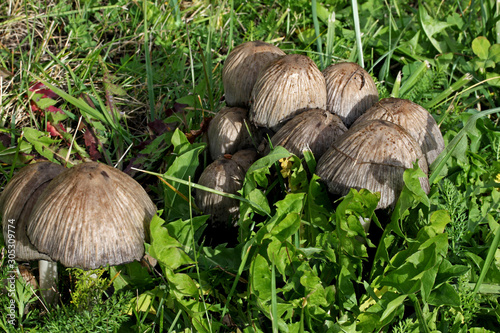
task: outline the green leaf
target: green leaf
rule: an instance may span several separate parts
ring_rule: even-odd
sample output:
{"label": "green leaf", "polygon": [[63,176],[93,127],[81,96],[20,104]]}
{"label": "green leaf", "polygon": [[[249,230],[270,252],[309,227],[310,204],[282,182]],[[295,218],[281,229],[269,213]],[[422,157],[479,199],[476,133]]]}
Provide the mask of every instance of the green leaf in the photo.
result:
{"label": "green leaf", "polygon": [[259,254],[257,254],[253,260],[251,265],[250,274],[251,291],[265,302],[271,299],[272,292],[271,283],[271,273],[268,261],[264,257]]}
{"label": "green leaf", "polygon": [[436,233],[443,233],[446,226],[451,220],[449,213],[445,210],[439,210],[433,212],[430,218],[431,227],[433,228]]}
{"label": "green leaf", "polygon": [[[174,151],[179,154],[171,164],[164,175],[178,178],[184,180],[193,179],[199,163],[198,160],[198,156],[204,148],[204,146],[194,145],[189,144],[183,133],[177,129],[176,132],[172,138],[172,142],[175,146]],[[165,210],[167,214],[166,220],[169,221],[181,218],[185,218],[189,217],[189,203],[186,199],[190,196],[188,187],[176,182],[172,182],[169,184],[178,191],[174,191],[170,186],[164,186],[165,206]]]}
{"label": "green leaf", "polygon": [[460,297],[456,291],[452,286],[447,283],[444,283],[439,287],[431,292],[428,299],[428,304],[436,306],[446,306],[459,307],[461,304]]}
{"label": "green leaf", "polygon": [[26,127],[23,129],[23,133],[26,140],[32,144],[38,153],[46,158],[51,162],[58,163],[54,158],[54,149],[56,148],[51,148],[51,145],[55,145],[54,146],[60,142],[60,140],[51,139],[47,133],[39,131],[30,127]]}
{"label": "green leaf", "polygon": [[454,25],[451,23],[439,21],[431,17],[428,13],[423,4],[419,1],[418,11],[420,23],[426,35],[431,42],[434,47],[440,52],[438,53],[445,53],[441,45],[433,36],[448,27]]}
{"label": "green leaf", "polygon": [[496,63],[500,63],[500,44],[495,44],[491,46],[489,50],[489,54],[488,56],[492,61]]}
{"label": "green leaf", "polygon": [[394,313],[403,303],[407,297],[407,295],[402,295],[390,301],[387,305],[379,321],[383,321],[388,317]]}
{"label": "green leaf", "polygon": [[169,282],[170,287],[182,295],[194,297],[199,297],[199,292],[195,282],[187,274],[181,273],[175,273],[167,268],[166,273],[166,277]]}
{"label": "green leaf", "polygon": [[281,241],[283,242],[286,240],[298,231],[300,227],[301,217],[298,213],[289,213],[284,219],[274,226],[275,227],[271,230],[271,234]]}
{"label": "green leaf", "polygon": [[484,60],[488,59],[489,51],[491,44],[487,38],[483,36],[479,36],[472,41],[472,49],[475,55],[476,54],[480,59]]}

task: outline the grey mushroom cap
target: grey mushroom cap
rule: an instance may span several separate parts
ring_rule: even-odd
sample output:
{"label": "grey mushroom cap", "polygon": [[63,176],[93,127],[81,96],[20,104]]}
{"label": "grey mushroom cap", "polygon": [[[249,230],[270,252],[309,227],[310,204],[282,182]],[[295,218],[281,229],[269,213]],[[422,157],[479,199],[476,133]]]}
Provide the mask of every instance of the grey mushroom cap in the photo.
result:
{"label": "grey mushroom cap", "polygon": [[96,162],[86,162],[68,169],[53,179],[40,196],[31,214],[27,233],[29,238],[39,251],[47,254],[53,259],[68,267],[78,267],[84,269],[93,269],[108,265],[112,266],[142,259],[144,252],[144,242],[150,221],[156,212],[156,207],[140,184],[126,174],[112,167]]}
{"label": "grey mushroom cap", "polygon": [[[271,139],[272,147],[283,146],[290,152],[302,158],[304,149],[311,150],[318,160],[336,139],[342,135],[347,129],[340,118],[336,115],[322,109],[311,109],[300,114],[291,119],[282,127],[281,127]],[[263,154],[268,154],[270,149],[267,144]]]}
{"label": "grey mushroom cap", "polygon": [[405,99],[391,98],[386,98],[381,100],[366,111],[366,113],[356,120],[355,124],[368,120],[377,119],[386,120],[401,126],[409,133],[411,134],[420,146],[427,160],[428,165],[432,164],[437,157],[444,149],[444,140],[440,130],[435,120],[429,112],[421,106],[411,101]]}
{"label": "grey mushroom cap", "polygon": [[306,110],[314,108],[326,109],[326,88],[325,79],[315,63],[308,57],[303,55],[291,54],[282,57],[272,62],[261,72],[253,89],[251,100],[251,107],[249,115],[250,119],[256,126],[270,128],[276,131],[285,121]]}
{"label": "grey mushroom cap", "polygon": [[[358,189],[365,188],[373,192],[380,192],[381,196],[377,208],[380,209],[394,206],[403,188],[403,174],[405,169],[412,168],[414,162],[418,160],[418,165],[426,175],[428,171],[427,163],[420,148],[411,135],[400,126],[384,120],[372,120],[364,122],[352,127],[332,145],[328,151],[319,159],[316,171],[317,175],[326,183],[330,192],[334,194],[345,195],[353,188]],[[421,185],[425,192],[429,193],[429,185],[427,177],[420,179]]]}
{"label": "grey mushroom cap", "polygon": [[230,52],[225,61],[222,73],[222,77],[225,95],[225,101],[228,106],[233,106],[248,107],[252,90],[254,85],[261,70],[273,60],[286,54],[282,50],[275,46],[261,41],[251,41],[239,45]]}
{"label": "grey mushroom cap", "polygon": [[246,173],[250,167],[256,160],[258,156],[257,152],[253,149],[245,149],[239,151],[232,155],[231,160],[237,163],[243,170]]}
{"label": "grey mushroom cap", "polygon": [[237,107],[227,107],[220,110],[210,122],[208,129],[208,143],[210,154],[213,160],[221,157],[226,154],[233,154],[239,150],[253,146],[252,145],[252,136],[256,143],[260,141],[259,134],[255,127],[248,120],[247,115],[248,111],[245,109]]}
{"label": "grey mushroom cap", "polygon": [[[10,239],[14,239],[15,253],[15,259],[28,261],[31,260],[51,260],[51,258],[45,254],[39,252],[30,242],[26,233],[26,229],[30,222],[29,219],[30,214],[36,202],[40,195],[52,179],[65,170],[63,166],[50,162],[39,162],[25,166],[18,171],[6,186],[0,197],[0,210],[2,217],[3,233],[6,244]],[[12,234],[15,237],[11,238]]]}
{"label": "grey mushroom cap", "polygon": [[[236,194],[242,187],[245,175],[245,170],[235,160],[223,157],[216,160],[207,166],[198,180],[198,184],[223,192],[232,194]],[[210,214],[212,222],[217,225],[225,227],[231,226],[239,213],[239,201],[235,199],[230,198],[213,193],[197,189],[195,201],[197,206],[206,214]]]}
{"label": "grey mushroom cap", "polygon": [[327,110],[338,115],[347,127],[348,127],[371,106],[378,101],[379,96],[377,89],[373,80],[369,73],[356,63],[348,62],[344,62],[328,66],[323,72],[326,81],[327,99]]}

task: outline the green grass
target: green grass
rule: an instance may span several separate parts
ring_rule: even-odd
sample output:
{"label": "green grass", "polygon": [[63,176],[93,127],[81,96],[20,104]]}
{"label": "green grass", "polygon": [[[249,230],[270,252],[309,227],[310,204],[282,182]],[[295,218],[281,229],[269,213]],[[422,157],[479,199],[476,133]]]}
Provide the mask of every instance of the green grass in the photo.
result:
{"label": "green grass", "polygon": [[[500,184],[500,129],[498,125],[500,75],[499,4],[494,0],[474,1],[354,1],[336,0],[314,1],[164,1],[86,0],[60,1],[7,0],[0,8],[0,182],[3,187],[20,167],[36,159],[47,159],[67,166],[95,159],[126,171],[146,187],[160,211],[151,223],[151,240],[145,249],[160,262],[152,271],[136,263],[106,269],[102,280],[113,285],[115,293],[97,297],[91,292],[80,302],[96,302],[94,307],[79,308],[67,294],[56,307],[44,309],[20,279],[16,286],[17,308],[27,308],[16,317],[27,333],[50,327],[50,331],[83,330],[86,326],[121,332],[235,332],[439,331],[443,332],[496,331],[500,323],[500,262],[499,258]],[[426,107],[438,121],[448,148],[431,167],[431,194],[423,194],[418,181],[420,169],[405,172],[405,189],[394,211],[374,211],[378,196],[363,190],[353,191],[340,201],[330,202],[325,188],[298,158],[279,148],[251,166],[240,194],[240,228],[236,247],[208,245],[202,236],[208,217],[198,215],[192,204],[192,191],[201,189],[194,181],[209,160],[199,129],[204,121],[224,107],[221,73],[227,54],[239,43],[258,39],[273,43],[287,52],[310,56],[321,69],[339,60],[361,62],[374,78],[381,98],[391,96],[409,99]],[[61,275],[62,289],[68,291],[82,275],[68,270]],[[280,159],[289,157],[289,176],[283,178],[278,171]],[[366,235],[359,220],[369,218],[374,225]],[[15,331],[0,314],[0,328]],[[5,314],[8,297],[0,295],[0,307]],[[315,167],[314,157],[305,156],[310,171]],[[43,83],[47,91],[29,89],[36,83]],[[4,245],[1,260],[5,276],[6,258]]]}

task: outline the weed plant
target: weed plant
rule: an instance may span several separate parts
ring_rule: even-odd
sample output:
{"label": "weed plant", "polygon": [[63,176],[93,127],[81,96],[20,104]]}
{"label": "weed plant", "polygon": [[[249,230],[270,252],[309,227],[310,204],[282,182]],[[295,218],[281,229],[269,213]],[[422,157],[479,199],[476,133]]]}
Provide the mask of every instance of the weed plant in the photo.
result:
{"label": "weed plant", "polygon": [[[87,272],[69,270],[61,275],[59,304],[44,307],[20,277],[16,281],[16,327],[9,326],[5,316],[10,299],[3,290],[0,299],[0,327],[7,331],[92,332],[379,332],[496,332],[500,326],[500,228],[500,130],[498,126],[500,74],[500,2],[492,0],[474,1],[327,0],[321,1],[204,1],[46,0],[5,0],[0,7],[0,182],[3,187],[24,164],[43,159],[68,166],[92,159],[115,166],[135,177],[147,190],[160,209],[151,222],[146,252],[159,262],[146,268],[138,262],[99,270],[94,278]],[[405,172],[405,187],[394,210],[375,211],[379,194],[353,190],[343,198],[332,198],[314,173],[316,161],[309,153],[301,160],[279,147],[255,163],[247,173],[240,198],[239,234],[235,246],[208,244],[204,232],[208,219],[194,208],[191,197],[203,189],[195,181],[209,161],[203,136],[209,119],[225,105],[221,76],[226,55],[237,45],[248,40],[262,40],[277,45],[288,53],[306,54],[322,69],[338,60],[362,63],[375,80],[381,97],[407,98],[427,108],[439,123],[447,148],[430,167],[431,193],[426,196],[417,180],[423,173],[416,167]],[[6,276],[6,251],[2,245],[2,281]],[[371,220],[368,232],[361,224]]]}

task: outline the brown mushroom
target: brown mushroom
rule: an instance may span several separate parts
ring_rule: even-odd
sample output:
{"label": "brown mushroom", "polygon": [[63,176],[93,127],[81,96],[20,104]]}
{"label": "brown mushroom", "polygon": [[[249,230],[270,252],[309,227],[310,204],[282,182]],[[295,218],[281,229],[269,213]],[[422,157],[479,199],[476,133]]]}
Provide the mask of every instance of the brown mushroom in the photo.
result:
{"label": "brown mushroom", "polygon": [[252,90],[260,71],[271,61],[286,54],[282,50],[275,46],[261,41],[251,41],[239,45],[232,50],[226,58],[222,73],[222,77],[225,94],[225,101],[228,106],[248,107]]}
{"label": "brown mushroom", "polygon": [[27,233],[30,240],[38,250],[49,255],[53,259],[68,267],[78,267],[84,269],[94,269],[102,266],[123,264],[141,259],[144,253],[144,242],[150,221],[157,209],[143,188],[130,176],[112,167],[96,162],[86,162],[68,169],[53,179],[40,196],[31,214]]}
{"label": "brown mushroom", "polygon": [[250,120],[256,125],[262,127],[270,128],[276,131],[284,122],[296,115],[306,110],[313,108],[320,108],[325,109],[326,105],[326,90],[325,79],[315,63],[308,56],[292,54],[284,56],[272,62],[261,72],[253,89],[251,99],[251,107],[249,115]]}
{"label": "brown mushroom", "polygon": [[[271,139],[272,147],[283,146],[290,152],[302,158],[304,149],[311,150],[318,160],[335,140],[344,133],[347,129],[341,120],[338,116],[322,109],[311,109],[300,114],[291,119],[282,127],[281,127]],[[269,154],[269,145],[265,146],[264,154]]]}
{"label": "brown mushroom", "polygon": [[[251,150],[243,150],[230,157],[222,157],[209,164],[202,173],[197,184],[219,191],[231,194],[236,194],[242,187],[246,171],[255,160],[257,155],[255,151]],[[211,215],[211,219],[215,225],[223,227],[232,226],[239,213],[239,200],[219,195],[211,192],[198,190],[196,193],[196,205],[205,213]]]}
{"label": "brown mushroom", "polygon": [[323,72],[326,81],[327,99],[327,110],[338,115],[347,127],[348,127],[362,114],[371,106],[378,101],[378,92],[372,77],[362,67],[355,63],[349,62],[344,62],[328,66]]}
{"label": "brown mushroom", "polygon": [[18,261],[24,261],[39,260],[39,286],[43,297],[47,302],[52,303],[55,299],[56,294],[53,292],[57,279],[57,263],[53,261],[48,255],[39,252],[36,247],[31,244],[26,233],[26,229],[30,222],[29,217],[36,202],[42,192],[53,178],[65,170],[63,166],[50,162],[38,162],[24,167],[18,171],[6,186],[0,197],[0,212],[2,216],[3,232],[4,238],[7,245],[10,250],[13,244],[13,251],[8,252],[13,254],[14,259]]}
{"label": "brown mushroom", "polygon": [[360,117],[356,121],[354,125],[363,121],[375,119],[381,119],[386,120],[401,126],[409,133],[411,134],[420,146],[427,160],[429,166],[444,149],[444,140],[435,120],[429,112],[421,106],[409,100],[394,98],[386,98],[381,100],[370,108]]}
{"label": "brown mushroom", "polygon": [[208,143],[210,154],[213,160],[221,157],[225,154],[233,154],[239,150],[251,147],[253,144],[252,140],[254,140],[257,144],[260,140],[258,132],[253,125],[247,120],[247,110],[237,107],[228,107],[221,109],[211,121],[208,130]]}
{"label": "brown mushroom", "polygon": [[[384,120],[369,120],[352,127],[340,137],[320,159],[317,166],[316,173],[327,185],[331,194],[346,195],[351,188],[359,189],[365,188],[373,192],[380,192],[381,196],[377,208],[394,207],[403,187],[403,174],[405,169],[412,168],[414,162],[418,160],[419,167],[427,174],[428,169],[426,161],[419,146],[410,134],[400,126]],[[429,192],[428,178],[420,178],[421,184],[425,192]]]}

